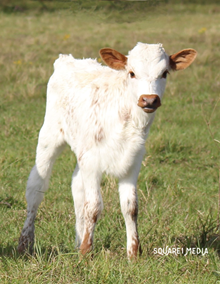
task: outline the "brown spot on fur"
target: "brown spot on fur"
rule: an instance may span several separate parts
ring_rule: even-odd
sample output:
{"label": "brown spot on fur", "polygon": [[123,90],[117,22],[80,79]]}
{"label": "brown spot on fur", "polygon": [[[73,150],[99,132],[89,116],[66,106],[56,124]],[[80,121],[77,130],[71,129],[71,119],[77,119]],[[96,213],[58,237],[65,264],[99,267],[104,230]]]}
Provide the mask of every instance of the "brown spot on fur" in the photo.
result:
{"label": "brown spot on fur", "polygon": [[[93,225],[97,222],[98,214],[98,208],[93,211],[94,212],[88,211],[89,202],[87,200],[84,205],[84,213],[85,223],[87,224],[86,231],[81,245],[80,248],[81,253],[84,255],[92,250],[92,232],[94,228]],[[90,231],[89,232],[88,226],[90,229]],[[89,226],[88,225],[89,223]]]}
{"label": "brown spot on fur", "polygon": [[91,107],[99,105],[98,104],[98,97],[96,96],[94,96],[91,103]]}
{"label": "brown spot on fur", "polygon": [[78,162],[81,162],[82,156],[83,158],[84,153],[85,152],[81,151],[78,157]]}
{"label": "brown spot on fur", "polygon": [[96,210],[93,215],[92,219],[95,224],[97,221],[98,215],[98,211]]}
{"label": "brown spot on fur", "polygon": [[64,131],[61,127],[60,131],[63,135],[64,133]]}
{"label": "brown spot on fur", "polygon": [[128,202],[129,214],[130,214],[133,221],[135,221],[136,224],[138,213],[138,203],[136,189],[134,186],[133,191],[133,196],[131,200],[128,200]]}
{"label": "brown spot on fur", "polygon": [[136,222],[137,221],[138,211],[138,204],[136,200],[133,205],[133,207],[131,211],[131,214],[132,220]]}
{"label": "brown spot on fur", "polygon": [[91,237],[88,230],[87,228],[84,238],[80,247],[80,252],[81,250],[82,255],[84,255],[89,252],[91,251],[92,246],[92,242]]}
{"label": "brown spot on fur", "polygon": [[100,88],[97,86],[95,86],[92,100],[91,105],[92,106],[97,106],[99,101],[99,97],[98,92]]}
{"label": "brown spot on fur", "polygon": [[139,243],[137,236],[135,237],[133,237],[132,240],[132,255],[135,257],[137,257],[137,255]]}
{"label": "brown spot on fur", "polygon": [[92,105],[96,105],[98,103],[98,99],[94,99],[92,102]]}
{"label": "brown spot on fur", "polygon": [[[96,223],[98,218],[98,209],[93,212],[94,213],[89,214],[89,218],[88,216],[86,217],[85,215],[85,218],[91,222]],[[85,202],[84,207],[84,212],[85,214],[85,210],[86,210],[88,206],[88,202]]]}
{"label": "brown spot on fur", "polygon": [[131,117],[131,110],[123,110],[117,114],[119,114],[119,117],[122,123],[125,123],[129,121]]}
{"label": "brown spot on fur", "polygon": [[132,239],[132,242],[131,251],[129,251],[129,258],[131,259],[135,258],[133,259],[136,259],[138,254],[138,251],[140,256],[142,254],[142,250],[139,240],[137,233]]}
{"label": "brown spot on fur", "polygon": [[97,142],[101,142],[101,141],[104,137],[105,136],[104,133],[103,129],[101,126],[95,136],[96,143]]}
{"label": "brown spot on fur", "polygon": [[129,111],[125,113],[124,112],[123,118],[126,123],[129,119],[130,119],[131,115],[130,111]]}

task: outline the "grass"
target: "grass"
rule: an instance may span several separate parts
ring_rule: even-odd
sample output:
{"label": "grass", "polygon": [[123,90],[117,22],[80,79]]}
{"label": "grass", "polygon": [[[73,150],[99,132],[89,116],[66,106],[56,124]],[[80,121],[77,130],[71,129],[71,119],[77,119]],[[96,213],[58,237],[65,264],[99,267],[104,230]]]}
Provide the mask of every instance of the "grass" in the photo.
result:
{"label": "grass", "polygon": [[[88,10],[77,12],[71,9],[40,13],[32,11],[12,13],[0,13],[0,40],[1,44],[0,63],[0,181],[0,275],[1,283],[176,283],[214,283],[220,280],[218,221],[219,159],[219,144],[212,139],[220,141],[219,126],[220,100],[220,77],[219,73],[220,63],[219,47],[220,29],[220,5],[201,5],[160,6],[151,8],[151,13],[139,11],[122,13],[114,10],[108,14],[102,10],[95,12]],[[34,163],[38,133],[44,118],[46,84],[53,70],[53,63],[59,53],[72,53],[76,58],[89,57],[98,57],[98,49],[109,46],[125,53],[135,45],[137,41],[152,43],[162,42],[167,52],[171,54],[189,46],[198,50],[198,57],[190,68],[182,72],[172,73],[169,78],[163,102],[163,106],[159,109],[146,144],[147,154],[143,163],[138,181],[139,209],[139,232],[144,254],[135,262],[128,262],[126,256],[126,244],[125,227],[119,204],[116,179],[108,176],[104,176],[101,188],[105,207],[102,216],[96,227],[94,257],[81,259],[74,247],[74,211],[70,189],[71,177],[76,160],[68,147],[55,164],[49,189],[39,209],[36,221],[36,235],[35,252],[33,256],[19,256],[16,251],[19,236],[26,214],[25,185],[30,170]],[[184,248],[208,248],[208,255],[174,255],[162,256],[154,253],[154,248],[166,248],[166,246]]]}

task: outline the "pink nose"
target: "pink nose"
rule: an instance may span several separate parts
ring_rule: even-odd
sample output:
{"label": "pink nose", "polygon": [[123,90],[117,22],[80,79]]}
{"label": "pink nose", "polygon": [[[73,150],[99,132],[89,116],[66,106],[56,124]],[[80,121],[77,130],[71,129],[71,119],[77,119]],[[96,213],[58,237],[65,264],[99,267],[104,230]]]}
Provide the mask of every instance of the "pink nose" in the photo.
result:
{"label": "pink nose", "polygon": [[151,94],[153,95],[141,95],[138,101],[138,106],[139,106],[147,113],[153,113],[160,105],[161,107],[161,101],[159,96],[155,94]]}

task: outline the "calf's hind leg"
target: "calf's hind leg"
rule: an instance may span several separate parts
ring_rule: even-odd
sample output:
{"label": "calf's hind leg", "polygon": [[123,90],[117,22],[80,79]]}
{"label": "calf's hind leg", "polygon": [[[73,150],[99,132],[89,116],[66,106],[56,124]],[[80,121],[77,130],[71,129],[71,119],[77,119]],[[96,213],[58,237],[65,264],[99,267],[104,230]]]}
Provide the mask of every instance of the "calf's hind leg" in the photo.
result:
{"label": "calf's hind leg", "polygon": [[27,251],[32,252],[34,241],[34,222],[37,212],[39,206],[49,185],[49,180],[53,165],[57,157],[62,151],[65,145],[63,133],[60,129],[55,129],[54,130],[55,126],[51,126],[44,124],[40,131],[38,143],[37,148],[36,158],[36,162],[30,173],[27,183],[26,193],[27,207],[27,217],[22,231],[20,237],[19,241],[18,250],[21,253]]}
{"label": "calf's hind leg", "polygon": [[75,230],[76,232],[76,237],[75,239],[76,247],[79,248],[81,244],[83,236],[84,226],[84,205],[85,199],[84,186],[80,170],[78,164],[77,164],[72,177],[72,192],[74,203],[75,212],[76,220]]}

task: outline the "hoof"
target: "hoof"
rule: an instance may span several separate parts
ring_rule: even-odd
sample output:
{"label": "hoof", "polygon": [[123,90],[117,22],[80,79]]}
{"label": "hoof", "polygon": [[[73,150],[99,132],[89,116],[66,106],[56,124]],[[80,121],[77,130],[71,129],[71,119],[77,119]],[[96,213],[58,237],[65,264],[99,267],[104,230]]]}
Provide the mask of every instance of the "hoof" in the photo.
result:
{"label": "hoof", "polygon": [[19,244],[17,249],[20,254],[24,254],[27,253],[31,254],[33,253],[33,249],[34,239],[27,236],[25,236],[21,235],[19,239]]}

